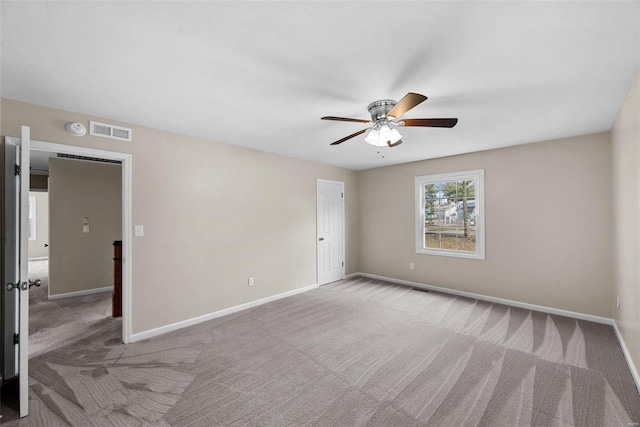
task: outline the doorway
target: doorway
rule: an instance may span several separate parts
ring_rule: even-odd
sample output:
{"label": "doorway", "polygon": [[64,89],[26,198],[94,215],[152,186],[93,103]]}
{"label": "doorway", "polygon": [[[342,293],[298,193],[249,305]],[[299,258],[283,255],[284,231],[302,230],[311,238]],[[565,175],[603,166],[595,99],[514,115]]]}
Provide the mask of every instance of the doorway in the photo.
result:
{"label": "doorway", "polygon": [[[29,292],[28,244],[29,216],[29,187],[30,181],[29,170],[31,150],[53,153],[70,157],[99,159],[121,163],[120,177],[121,204],[122,292],[122,314],[121,341],[126,344],[131,341],[131,197],[132,158],[131,154],[100,150],[41,141],[32,141],[30,137],[30,128],[22,125],[20,137],[5,137],[4,166],[3,241],[3,275],[7,284],[2,287],[2,332],[2,380],[3,390],[2,401],[6,400],[4,391],[9,391],[9,400],[15,401],[19,407],[19,416],[23,417],[29,414]],[[10,306],[11,310],[5,310]]]}
{"label": "doorway", "polygon": [[[111,315],[119,312],[119,298],[114,311],[114,242],[122,240],[122,181],[121,162],[85,157],[80,159],[63,154],[44,152],[32,149],[30,155],[31,164],[29,248],[29,357],[33,358],[94,334],[96,330],[110,329],[112,335],[121,329],[121,319]],[[37,181],[35,173],[45,174],[46,179],[40,189],[34,185]]]}
{"label": "doorway", "polygon": [[[53,143],[42,141],[32,141],[29,136],[30,132],[29,127],[23,125],[20,138],[5,137],[5,188],[4,206],[7,207],[7,200],[13,198],[13,208],[7,209],[3,218],[3,225],[9,232],[4,232],[4,243],[3,258],[15,253],[15,259],[3,259],[3,273],[7,271],[7,266],[12,266],[12,271],[18,278],[14,265],[19,267],[19,280],[15,283],[9,283],[3,291],[10,292],[15,299],[3,298],[2,324],[4,329],[3,342],[7,336],[13,335],[13,342],[3,346],[3,359],[9,355],[14,364],[14,380],[7,376],[3,376],[2,380],[20,384],[17,389],[11,389],[11,396],[19,403],[19,417],[28,416],[29,341],[28,337],[29,319],[29,288],[27,280],[29,276],[27,247],[29,222],[28,213],[29,174],[22,171],[29,171],[30,157],[31,150],[60,154],[71,157],[100,159],[121,162],[121,213],[122,269],[122,316],[121,339],[123,343],[131,342],[131,232],[132,156],[128,154]],[[11,302],[14,307],[15,321],[12,316],[7,317],[4,302]],[[12,320],[16,333],[8,329],[7,319]],[[18,333],[22,340],[15,340]],[[14,151],[7,155],[9,148]],[[3,372],[7,370],[5,362]],[[11,158],[16,158],[14,165]],[[15,180],[13,171],[15,165]]]}
{"label": "doorway", "polygon": [[344,182],[317,179],[317,275],[318,285],[322,285],[343,279],[345,275],[345,255],[344,198]]}
{"label": "doorway", "polygon": [[[29,358],[34,357],[34,335],[43,328],[36,324],[41,323],[50,325],[51,316],[48,314],[40,315],[42,302],[46,302],[48,297],[49,282],[48,278],[49,274],[49,207],[48,178],[48,159],[37,158],[37,152],[30,151],[30,186],[28,206],[28,262],[29,284]],[[35,347],[37,353],[38,343]]]}
{"label": "doorway", "polygon": [[[29,312],[32,317],[34,301],[46,300],[48,296],[49,235],[49,204],[48,181],[48,161],[50,154],[31,150],[30,155],[28,218],[28,252],[29,292]],[[33,351],[30,345],[29,352],[31,358]],[[33,326],[30,318],[30,325],[33,332]]]}
{"label": "doorway", "polygon": [[[64,156],[68,158],[100,160],[121,162],[121,186],[122,210],[121,214],[122,266],[122,342],[126,344],[131,341],[131,277],[132,273],[131,264],[131,224],[132,200],[131,202],[132,186],[131,176],[132,172],[132,158],[131,154],[107,151],[41,141],[31,140],[31,147],[32,151]],[[91,225],[89,217],[89,229]],[[83,229],[86,224],[82,224]]]}

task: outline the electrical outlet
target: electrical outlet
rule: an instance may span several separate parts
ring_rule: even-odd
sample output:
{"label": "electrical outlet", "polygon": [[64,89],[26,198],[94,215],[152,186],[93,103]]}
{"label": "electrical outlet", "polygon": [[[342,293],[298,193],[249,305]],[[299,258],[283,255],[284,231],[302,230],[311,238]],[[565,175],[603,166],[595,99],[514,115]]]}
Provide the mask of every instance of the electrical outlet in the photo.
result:
{"label": "electrical outlet", "polygon": [[249,277],[248,280],[248,285],[249,287],[254,286],[255,282],[254,281],[254,277]]}
{"label": "electrical outlet", "polygon": [[620,310],[620,298],[618,295],[617,300],[617,302],[616,307],[617,305],[617,310]]}
{"label": "electrical outlet", "polygon": [[414,270],[414,263],[409,263],[409,268],[410,270]]}

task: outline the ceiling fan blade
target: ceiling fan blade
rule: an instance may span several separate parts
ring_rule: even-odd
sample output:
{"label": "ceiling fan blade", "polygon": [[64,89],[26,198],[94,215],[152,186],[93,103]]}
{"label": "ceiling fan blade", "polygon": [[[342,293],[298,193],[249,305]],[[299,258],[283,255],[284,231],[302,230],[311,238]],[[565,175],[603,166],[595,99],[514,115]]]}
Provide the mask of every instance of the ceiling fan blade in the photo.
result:
{"label": "ceiling fan blade", "polygon": [[452,128],[457,124],[458,120],[457,118],[418,118],[416,119],[405,119],[400,121],[399,124],[405,126],[434,127]]}
{"label": "ceiling fan blade", "polygon": [[395,143],[392,144],[390,141],[387,141],[388,146],[391,148],[392,148],[399,145],[403,142],[401,138],[400,140],[399,140]]}
{"label": "ceiling fan blade", "polygon": [[353,122],[366,123],[370,123],[371,121],[372,120],[359,119],[330,116],[326,116],[321,118],[321,120],[329,120],[338,121]]}
{"label": "ceiling fan blade", "polygon": [[387,113],[387,116],[391,116],[397,119],[408,111],[428,99],[426,96],[420,94],[409,92]]}
{"label": "ceiling fan blade", "polygon": [[352,134],[348,136],[334,142],[329,145],[337,145],[342,143],[348,140],[364,133],[369,129],[367,128]]}

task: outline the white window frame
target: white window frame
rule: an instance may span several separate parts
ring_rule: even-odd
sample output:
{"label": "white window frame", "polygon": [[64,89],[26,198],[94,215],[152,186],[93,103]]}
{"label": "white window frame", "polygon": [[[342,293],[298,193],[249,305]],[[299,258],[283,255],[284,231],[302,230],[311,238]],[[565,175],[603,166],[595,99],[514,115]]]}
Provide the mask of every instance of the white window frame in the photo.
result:
{"label": "white window frame", "polygon": [[[484,195],[484,169],[473,170],[449,173],[415,176],[415,182],[416,212],[415,235],[416,253],[423,254],[485,260],[485,238]],[[427,184],[432,184],[449,181],[458,181],[461,180],[473,180],[475,184],[476,226],[476,252],[429,248],[429,249],[424,248],[425,228],[424,186]]]}

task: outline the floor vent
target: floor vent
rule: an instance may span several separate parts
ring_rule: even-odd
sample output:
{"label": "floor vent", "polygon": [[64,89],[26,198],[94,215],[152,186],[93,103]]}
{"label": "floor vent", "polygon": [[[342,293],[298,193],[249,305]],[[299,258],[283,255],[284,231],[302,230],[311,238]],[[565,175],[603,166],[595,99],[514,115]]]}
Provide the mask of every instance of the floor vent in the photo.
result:
{"label": "floor vent", "polygon": [[429,290],[415,287],[414,287],[411,289],[423,292],[429,292]]}
{"label": "floor vent", "polygon": [[89,161],[105,163],[121,164],[122,162],[118,160],[115,160],[99,158],[84,156],[67,154],[61,153],[57,153],[57,157],[60,158],[72,159],[77,160]]}
{"label": "floor vent", "polygon": [[117,126],[93,121],[90,121],[90,135],[103,137],[115,139],[125,141],[132,141],[132,129]]}

